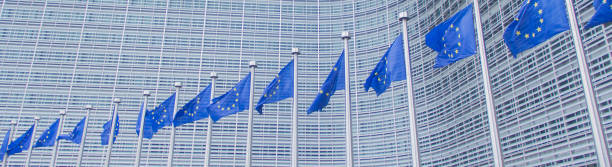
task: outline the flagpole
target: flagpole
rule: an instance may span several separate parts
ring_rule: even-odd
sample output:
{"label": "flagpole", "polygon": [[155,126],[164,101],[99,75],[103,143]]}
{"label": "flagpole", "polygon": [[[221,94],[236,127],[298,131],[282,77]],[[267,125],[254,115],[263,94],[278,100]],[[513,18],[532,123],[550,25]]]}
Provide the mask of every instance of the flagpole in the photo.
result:
{"label": "flagpole", "polygon": [[86,114],[85,121],[83,127],[83,131],[81,135],[81,140],[79,148],[79,152],[77,164],[77,167],[81,167],[83,154],[84,150],[84,147],[86,139],[88,124],[89,119],[90,111],[93,110],[93,106],[91,105],[85,105],[84,107],[86,110]]}
{"label": "flagpole", "polygon": [[61,141],[57,140],[58,137],[62,132],[64,122],[66,113],[66,110],[61,110],[59,111],[60,117],[59,127],[57,132],[53,139],[55,142],[54,149],[53,147],[54,153],[52,159],[50,163],[50,166],[56,166],[56,161],[58,153],[60,142]]}
{"label": "flagpole", "polygon": [[[211,145],[212,131],[212,125],[213,121],[209,116],[207,131],[206,141],[205,160],[205,167],[208,167],[210,164],[210,152],[211,148],[210,143]],[[216,72],[212,72],[210,73],[211,83],[211,87],[210,102],[208,103],[212,104],[215,93],[216,81],[218,77]]]}
{"label": "flagpole", "polygon": [[411,69],[411,62],[408,43],[408,32],[407,28],[408,12],[400,12],[399,15],[399,19],[402,23],[403,48],[404,54],[405,66],[407,86],[408,101],[408,105],[409,121],[410,125],[409,129],[410,131],[411,143],[412,163],[413,167],[420,167],[420,155],[418,141],[418,137],[416,121],[416,115],[414,95],[412,80]]}
{"label": "flagpole", "polygon": [[[113,113],[111,120],[111,126],[110,133],[108,141],[108,146],[107,150],[106,155],[105,167],[109,167],[110,165],[111,154],[113,143],[114,145],[114,138],[115,134],[114,134],[116,126],[116,121],[118,121],[116,118],[118,114],[118,107],[121,102],[120,98],[116,98],[112,100],[115,104],[114,110]],[[82,143],[83,145],[83,140]]]}
{"label": "flagpole", "polygon": [[597,155],[599,164],[603,166],[609,167],[611,163],[610,154],[608,148],[606,136],[602,127],[600,115],[594,91],[593,92],[592,82],[587,64],[587,61],[581,39],[578,25],[575,14],[574,7],[572,0],[565,0],[566,8],[569,18],[573,40],[575,46],[576,54],[579,63],[579,67],[581,74],[581,80],[583,87],[592,130]]}
{"label": "flagpole", "polygon": [[503,156],[499,139],[499,135],[496,116],[491,86],[486,53],[481,20],[479,4],[478,0],[473,0],[476,25],[477,36],[478,40],[478,47],[481,64],[481,71],[484,83],[484,88],[486,99],[486,103],[490,134],[494,163],[496,167],[504,167]]}
{"label": "flagpole", "polygon": [[144,131],[145,117],[147,110],[148,101],[148,97],[151,95],[150,91],[146,90],[144,92],[143,90],[144,102],[142,107],[143,108],[141,109],[145,111],[141,111],[140,115],[139,115],[141,119],[139,123],[140,126],[139,129],[137,148],[136,157],[134,164],[135,167],[139,167],[140,166],[140,162],[141,156],[142,146]]}
{"label": "flagpole", "polygon": [[[6,144],[10,144],[10,142],[12,139],[13,134],[15,131],[15,130],[17,123],[15,120],[11,120],[10,125],[11,123],[11,127],[10,131],[11,131],[9,134],[9,142]],[[8,167],[8,159],[9,157],[7,153],[5,153],[4,156],[3,161],[4,159],[3,163],[3,167]]]}
{"label": "flagpole", "polygon": [[292,134],[292,138],[291,153],[292,157],[291,166],[294,167],[298,167],[298,55],[300,54],[299,49],[300,48],[292,48],[293,61],[293,88],[292,109],[292,125],[291,129]]}
{"label": "flagpole", "polygon": [[252,148],[252,135],[253,129],[252,131],[253,125],[253,114],[254,94],[254,85],[255,69],[257,66],[256,61],[250,61],[249,63],[251,79],[250,80],[250,87],[249,93],[250,91],[249,98],[249,106],[248,127],[247,138],[246,157],[245,167],[249,167],[251,166]]}
{"label": "flagpole", "polygon": [[[172,122],[172,124],[170,138],[170,143],[167,167],[172,167],[173,163],[174,146],[175,142],[175,134],[176,128]],[[175,93],[174,108],[174,112],[172,116],[176,115],[178,108],[178,104],[180,88],[182,87],[182,83],[180,82],[175,82],[174,84],[176,92]]]}
{"label": "flagpole", "polygon": [[34,119],[35,121],[33,130],[30,137],[30,142],[28,150],[28,153],[26,159],[26,167],[30,166],[30,161],[33,149],[33,146],[35,142],[34,138],[36,133],[36,131],[40,118],[39,116],[35,116]]}
{"label": "flagpole", "polygon": [[352,121],[351,108],[350,89],[349,56],[349,52],[348,41],[351,37],[348,31],[344,31],[341,33],[341,37],[344,42],[344,73],[345,95],[345,122],[346,154],[346,167],[353,167],[353,153],[352,130]]}

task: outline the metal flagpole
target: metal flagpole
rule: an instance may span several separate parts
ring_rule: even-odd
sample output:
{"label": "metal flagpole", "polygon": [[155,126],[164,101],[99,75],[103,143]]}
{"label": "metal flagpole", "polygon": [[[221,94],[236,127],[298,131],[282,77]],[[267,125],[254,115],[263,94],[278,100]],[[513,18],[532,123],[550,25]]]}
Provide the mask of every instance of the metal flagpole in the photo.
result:
{"label": "metal flagpole", "polygon": [[349,52],[348,41],[351,37],[348,31],[344,31],[341,33],[341,37],[344,42],[344,67],[345,99],[345,131],[346,137],[345,135],[346,141],[346,167],[353,167],[353,153],[352,130],[351,104],[350,93],[350,89],[349,56]]}
{"label": "metal flagpole", "polygon": [[408,43],[408,33],[407,28],[408,12],[400,12],[399,15],[399,19],[402,23],[403,46],[404,50],[405,67],[406,75],[408,100],[408,104],[409,110],[408,109],[410,128],[409,126],[411,140],[411,144],[412,162],[413,167],[420,167],[420,154],[419,150],[417,129],[416,120],[416,115],[414,95],[413,88],[411,70],[411,62],[409,48]]}
{"label": "metal flagpole", "polygon": [[[205,167],[208,167],[210,164],[211,139],[212,137],[212,125],[213,121],[209,116],[207,131],[206,141],[205,160]],[[216,81],[218,77],[216,72],[211,72],[210,75],[211,80],[212,78],[211,84],[211,88],[210,103],[212,104],[215,93]]]}
{"label": "metal flagpole", "polygon": [[118,107],[121,102],[120,98],[116,98],[112,101],[116,104],[115,105],[113,113],[111,120],[111,126],[110,133],[108,141],[108,146],[107,150],[106,155],[105,167],[109,167],[110,165],[110,161],[111,157],[112,147],[114,143],[114,139],[113,141],[115,135],[114,133],[116,126],[116,121],[118,121],[116,118],[118,114]]}
{"label": "metal flagpole", "polygon": [[85,121],[83,127],[83,131],[81,135],[81,142],[79,148],[79,152],[77,164],[77,167],[80,167],[82,163],[82,159],[84,150],[84,147],[86,139],[88,124],[89,119],[90,111],[93,110],[93,106],[91,105],[85,105],[86,113]]}
{"label": "metal flagpole", "polygon": [[494,163],[496,167],[504,167],[503,156],[499,139],[499,135],[496,116],[495,109],[492,92],[489,73],[486,53],[481,20],[479,4],[478,0],[473,0],[476,25],[477,36],[478,40],[478,47],[481,64],[481,70],[484,83],[484,88],[486,99],[487,112],[489,125],[489,129],[493,154],[494,158]]}
{"label": "metal flagpole", "polygon": [[35,120],[34,127],[30,137],[30,144],[28,149],[28,153],[26,159],[26,167],[30,166],[30,161],[33,149],[33,146],[35,142],[35,138],[34,138],[36,133],[36,129],[37,129],[40,118],[39,116],[35,116],[34,118]]}
{"label": "metal flagpole", "polygon": [[137,148],[136,157],[134,164],[135,167],[139,167],[140,165],[140,160],[141,156],[142,146],[144,131],[145,117],[147,110],[148,101],[148,97],[151,95],[150,91],[146,90],[144,92],[143,90],[144,102],[142,108],[143,111],[141,111],[140,116],[141,119],[139,123],[140,126],[139,129]]}
{"label": "metal flagpole", "polygon": [[[8,144],[10,144],[10,142],[12,139],[13,134],[15,131],[15,130],[17,123],[15,120],[11,120],[10,125],[11,123],[11,129],[8,129],[12,132],[9,133],[9,139],[8,137],[9,141]],[[3,161],[4,159],[3,163],[3,167],[8,167],[8,158],[9,158],[8,154],[5,153],[4,156]]]}
{"label": "metal flagpole", "polygon": [[291,166],[293,167],[297,167],[298,165],[298,84],[298,56],[300,53],[298,48],[292,48],[293,61],[293,88],[292,109],[292,124],[291,131],[292,135],[291,156],[292,154]]}
{"label": "metal flagpole", "polygon": [[611,160],[609,156],[610,154],[608,148],[607,141],[601,122],[601,118],[599,112],[595,95],[593,89],[586,57],[584,51],[576,18],[575,14],[574,7],[572,0],[565,0],[566,7],[569,17],[570,24],[577,57],[579,63],[579,67],[581,74],[581,80],[583,87],[592,130],[595,144],[595,147],[598,159],[599,165],[607,167],[611,166]]}
{"label": "metal flagpole", "polygon": [[53,139],[57,141],[55,141],[54,149],[53,147],[54,153],[52,159],[50,163],[50,166],[56,166],[56,161],[58,153],[60,143],[59,140],[57,140],[58,137],[62,132],[64,122],[66,113],[66,110],[60,110],[59,112],[60,116],[60,120],[58,130],[56,134]]}
{"label": "metal flagpole", "polygon": [[248,127],[247,138],[246,157],[245,167],[249,167],[251,166],[252,148],[252,135],[253,129],[252,131],[253,125],[253,112],[254,92],[254,85],[255,69],[257,66],[256,61],[250,61],[249,63],[251,79],[250,82],[250,88],[249,93],[250,91],[249,100],[249,106]]}
{"label": "metal flagpole", "polygon": [[[173,163],[174,146],[175,142],[175,134],[176,128],[172,122],[172,124],[170,138],[170,143],[167,167],[172,167]],[[175,82],[174,84],[176,92],[175,96],[174,107],[174,112],[172,116],[176,115],[178,108],[178,104],[180,88],[182,87],[182,83],[180,82]]]}

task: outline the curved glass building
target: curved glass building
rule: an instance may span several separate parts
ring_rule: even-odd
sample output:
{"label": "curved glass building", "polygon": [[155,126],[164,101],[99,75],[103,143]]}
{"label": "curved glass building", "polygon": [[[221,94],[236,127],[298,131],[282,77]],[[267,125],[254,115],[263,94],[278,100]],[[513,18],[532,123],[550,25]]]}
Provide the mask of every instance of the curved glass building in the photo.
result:
{"label": "curved glass building", "polygon": [[[133,166],[137,140],[135,126],[143,89],[152,91],[148,107],[155,107],[174,92],[173,82],[183,82],[178,104],[182,106],[210,83],[209,72],[219,73],[217,96],[228,90],[248,72],[248,61],[255,60],[259,63],[255,77],[256,102],[266,86],[291,58],[291,47],[300,48],[299,70],[299,166],[344,166],[346,162],[344,104],[343,91],[338,91],[324,111],[307,115],[306,111],[343,48],[340,31],[349,31],[352,37],[349,41],[350,71],[351,76],[353,153],[355,166],[410,166],[411,160],[406,81],[394,82],[389,90],[380,96],[363,90],[363,83],[387,48],[401,31],[398,12],[409,11],[408,33],[417,117],[417,125],[421,163],[425,166],[493,166],[493,161],[479,56],[472,56],[444,68],[432,69],[437,54],[425,45],[425,33],[471,2],[464,0],[189,0],[3,0],[0,9],[0,129],[3,134],[10,126],[10,120],[18,120],[16,136],[25,132],[33,122],[34,114],[41,117],[37,138],[59,115],[57,110],[68,110],[62,134],[68,134],[85,113],[84,104],[93,105],[85,148],[84,166],[103,166],[106,148],[100,145],[101,126],[110,118],[112,98],[122,98],[119,110],[121,129],[112,153],[111,166]],[[523,1],[481,0],[480,5],[486,47],[504,161],[507,166],[581,166],[597,164],[597,159],[575,52],[570,32],[564,32],[513,59],[501,36]],[[211,166],[244,166],[245,160],[248,112],[244,111],[222,119],[213,126],[211,145],[206,146],[207,119],[178,127],[173,166],[203,166],[205,149],[211,149]],[[291,100],[265,106],[263,115],[254,115],[252,164],[256,166],[289,166],[291,162]],[[607,23],[581,32],[604,129],[612,129],[612,27]],[[164,166],[167,162],[170,128],[164,128],[151,140],[144,140],[141,166]],[[61,140],[57,166],[76,166],[79,145]],[[594,13],[591,1],[575,1],[579,25],[583,25]],[[52,147],[34,149],[31,164],[37,166],[49,166]],[[10,156],[9,165],[25,165],[25,153]],[[608,130],[607,136],[612,136],[612,130]]]}

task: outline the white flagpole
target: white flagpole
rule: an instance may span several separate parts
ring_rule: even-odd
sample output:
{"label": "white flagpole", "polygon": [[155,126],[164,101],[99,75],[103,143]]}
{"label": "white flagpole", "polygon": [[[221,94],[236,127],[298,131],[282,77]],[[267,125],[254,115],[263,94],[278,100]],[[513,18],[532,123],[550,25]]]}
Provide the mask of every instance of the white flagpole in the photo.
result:
{"label": "white flagpole", "polygon": [[566,8],[569,16],[569,20],[577,57],[579,63],[579,67],[581,74],[581,80],[583,87],[591,126],[599,165],[607,167],[611,166],[611,161],[606,136],[602,127],[600,115],[594,91],[593,92],[592,82],[587,64],[587,60],[585,56],[578,25],[575,14],[574,7],[572,0],[565,0]]}
{"label": "white flagpole", "polygon": [[[170,139],[170,143],[167,167],[172,167],[173,163],[174,146],[175,142],[175,134],[176,128],[174,125],[174,123],[172,123],[171,130]],[[175,96],[174,111],[172,117],[174,117],[178,111],[178,104],[180,88],[182,87],[182,83],[180,82],[176,82],[174,83],[176,92]]]}
{"label": "white flagpole", "polygon": [[[11,123],[11,129],[8,129],[12,132],[9,133],[9,136],[7,144],[11,144],[10,143],[12,139],[13,134],[15,131],[15,130],[17,123],[15,120],[11,120],[10,125]],[[8,159],[9,157],[7,153],[5,153],[4,156],[3,161],[4,159],[3,163],[3,167],[8,167]]]}
{"label": "white flagpole", "polygon": [[62,132],[64,122],[66,113],[66,110],[60,110],[59,112],[60,116],[60,120],[58,129],[56,134],[53,138],[53,140],[56,140],[55,143],[53,150],[54,153],[52,159],[50,163],[50,166],[56,166],[56,161],[58,153],[60,142],[61,141],[57,140],[58,137]]}
{"label": "white flagpole", "polygon": [[253,125],[253,113],[254,93],[254,85],[255,69],[257,66],[256,61],[251,61],[249,62],[250,72],[251,77],[250,84],[249,106],[248,127],[247,137],[246,158],[245,166],[249,167],[251,166],[252,148],[252,135],[253,129],[252,131]]}
{"label": "white flagpole", "polygon": [[151,95],[150,91],[146,90],[144,92],[143,90],[144,102],[142,108],[143,111],[141,111],[140,116],[141,119],[140,122],[138,122],[140,126],[139,130],[136,157],[134,164],[135,167],[139,167],[140,165],[140,161],[141,157],[142,145],[144,132],[145,117],[147,110],[148,101],[148,97]]}
{"label": "white flagpole", "polygon": [[292,138],[291,153],[292,157],[291,164],[292,167],[298,167],[298,84],[298,56],[300,53],[298,48],[292,48],[293,61],[293,88],[292,109],[292,124],[291,128]]}
{"label": "white flagpole", "polygon": [[30,161],[33,149],[33,145],[35,144],[35,138],[34,138],[36,133],[36,129],[37,129],[40,118],[39,116],[35,116],[34,118],[35,120],[34,127],[32,133],[30,137],[30,144],[28,149],[28,153],[26,159],[26,167],[30,166]]}
{"label": "white flagpole", "polygon": [[345,98],[345,122],[346,154],[346,167],[353,167],[353,152],[352,129],[352,121],[351,108],[350,87],[349,52],[348,41],[351,37],[348,31],[344,31],[341,33],[341,37],[344,42],[344,66]]}
{"label": "white flagpole", "polygon": [[[111,120],[111,127],[108,139],[108,146],[107,150],[106,155],[105,167],[109,167],[110,166],[110,162],[112,149],[114,142],[113,140],[115,135],[114,133],[116,126],[116,121],[118,121],[116,118],[118,114],[118,107],[121,102],[120,98],[116,98],[112,100],[115,104],[114,111]],[[82,140],[82,144],[84,144],[83,142]]]}
{"label": "white flagpole", "polygon": [[481,71],[484,83],[484,88],[486,99],[487,112],[489,125],[489,129],[491,141],[494,163],[496,167],[504,167],[503,156],[499,139],[499,135],[496,116],[495,109],[489,75],[487,58],[485,49],[485,44],[483,34],[480,12],[479,4],[478,0],[473,0],[474,11],[475,15],[476,27],[478,42],[478,47],[481,64]]}
{"label": "white flagpole", "polygon": [[79,153],[77,163],[77,167],[81,167],[83,154],[84,150],[84,147],[86,139],[88,124],[89,119],[90,111],[93,110],[93,106],[91,105],[85,105],[86,113],[85,121],[83,126],[83,130],[81,138],[81,142],[79,146]]}
{"label": "white flagpole", "polygon": [[[208,167],[210,164],[211,138],[212,140],[212,125],[213,121],[211,117],[209,117],[207,131],[206,141],[205,160],[205,167]],[[210,103],[212,104],[215,93],[216,81],[218,77],[216,72],[212,72],[210,73],[211,83],[211,88]]]}
{"label": "white flagpole", "polygon": [[403,46],[404,50],[405,67],[406,75],[408,100],[408,104],[409,110],[408,109],[410,126],[409,128],[411,140],[411,144],[412,162],[413,167],[420,167],[420,155],[418,143],[418,138],[416,120],[416,115],[414,95],[413,88],[411,70],[411,62],[408,43],[408,33],[407,28],[408,12],[400,12],[399,15],[399,19],[402,23]]}

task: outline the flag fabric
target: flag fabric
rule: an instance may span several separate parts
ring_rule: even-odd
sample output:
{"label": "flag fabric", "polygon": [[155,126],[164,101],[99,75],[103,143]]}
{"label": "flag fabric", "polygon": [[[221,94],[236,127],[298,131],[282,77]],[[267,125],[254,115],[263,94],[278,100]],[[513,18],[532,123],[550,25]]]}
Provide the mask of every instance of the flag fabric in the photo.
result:
{"label": "flag fabric", "polygon": [[466,7],[455,14],[454,16],[433,28],[426,36],[426,45],[428,46],[438,53],[435,61],[434,68],[439,68],[444,67],[455,62],[473,55],[477,53],[476,43],[474,29],[473,8],[473,4],[471,4]]}
{"label": "flag fabric", "polygon": [[308,115],[309,114],[316,111],[321,111],[329,102],[330,98],[337,90],[341,90],[345,89],[344,77],[344,59],[345,53],[343,51],[327,78],[321,87],[315,99],[307,111]]}
{"label": "flag fabric", "polygon": [[[145,117],[144,130],[143,134],[143,138],[151,139],[155,133],[156,133],[161,129],[166,126],[171,125],[173,120],[174,108],[176,94],[173,94],[158,106],[152,110],[146,112]],[[139,127],[137,127],[137,135],[139,132]],[[141,110],[142,112],[142,107]]]}
{"label": "flag fabric", "polygon": [[593,16],[589,22],[585,25],[585,28],[588,29],[598,25],[607,23],[612,21],[612,1],[610,0],[594,0],[593,4],[596,10],[595,14]]}
{"label": "flag fabric", "polygon": [[519,53],[532,48],[554,36],[559,33],[569,30],[568,18],[566,14],[565,2],[561,0],[526,0],[523,4],[514,20],[506,29],[503,36],[505,42],[512,54],[516,57]]}
{"label": "flag fabric", "polygon": [[261,115],[263,108],[264,104],[274,103],[285,99],[293,96],[293,84],[294,62],[292,59],[275,77],[273,81],[265,88],[264,92],[255,108]]}
{"label": "flag fabric", "polygon": [[9,145],[10,135],[11,129],[9,129],[5,135],[2,145],[0,147],[0,162],[2,162],[5,154],[7,153],[8,143]]}
{"label": "flag fabric", "polygon": [[230,90],[221,96],[214,99],[212,104],[208,108],[209,113],[211,118],[216,122],[223,117],[237,113],[242,111],[248,109],[250,92],[250,87],[251,73],[249,73],[235,86]]}
{"label": "flag fabric", "polygon": [[402,34],[400,34],[395,40],[378,63],[364,83],[364,87],[366,92],[371,88],[375,90],[377,95],[379,95],[386,91],[386,90],[391,84],[391,82],[396,81],[406,80],[406,73],[403,43]]}
{"label": "flag fabric", "polygon": [[80,144],[82,139],[82,135],[84,130],[84,126],[86,118],[87,117],[83,117],[76,125],[71,133],[67,135],[60,135],[58,138],[58,140],[68,140],[76,144]]}
{"label": "flag fabric", "polygon": [[178,111],[174,117],[174,126],[180,126],[184,124],[195,122],[195,121],[209,117],[207,107],[209,106],[210,102],[211,88],[211,84],[203,90],[194,98],[187,103]]}
{"label": "flag fabric", "polygon": [[23,152],[28,150],[33,136],[34,125],[32,125],[27,131],[18,138],[11,142],[8,147],[8,151],[7,152],[9,156],[12,155]]}
{"label": "flag fabric", "polygon": [[[143,130],[143,138],[151,139],[153,135],[151,123],[151,121],[148,121],[148,120],[145,114],[145,120]],[[145,111],[144,104],[145,106],[144,102],[142,102],[136,125],[136,134],[137,136],[140,135],[141,120],[143,119],[142,116],[143,113],[147,114],[148,112],[149,111]]]}
{"label": "flag fabric", "polygon": [[33,147],[34,148],[41,147],[45,147],[52,146],[56,143],[54,142],[58,139],[56,137],[58,133],[58,130],[60,119],[57,119],[48,129],[44,131],[38,139]]}
{"label": "flag fabric", "polygon": [[[112,126],[112,121],[113,121],[112,119],[108,121],[103,125],[103,131],[101,135],[101,144],[104,145],[108,145],[109,143],[109,139],[110,133]],[[117,136],[119,132],[119,115],[117,114],[115,118],[115,126],[113,140],[113,144],[116,140]]]}

